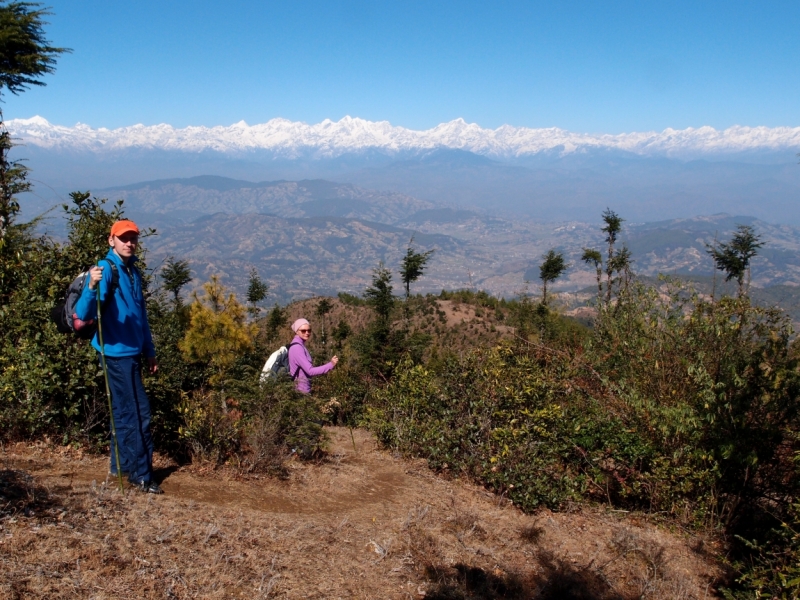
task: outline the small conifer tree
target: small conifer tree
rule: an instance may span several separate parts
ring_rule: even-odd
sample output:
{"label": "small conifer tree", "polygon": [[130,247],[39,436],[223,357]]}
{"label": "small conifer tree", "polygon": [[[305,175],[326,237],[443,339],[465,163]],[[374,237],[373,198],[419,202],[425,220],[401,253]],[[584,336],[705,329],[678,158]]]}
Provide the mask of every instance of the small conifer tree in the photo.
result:
{"label": "small conifer tree", "polygon": [[209,382],[212,386],[223,387],[227,371],[242,353],[253,347],[254,326],[246,323],[246,310],[237,300],[233,293],[228,293],[217,276],[212,276],[209,282],[205,283],[203,287],[205,293],[201,298],[195,291],[190,309],[190,322],[184,337],[179,345],[187,360],[206,363],[211,371]]}
{"label": "small conifer tree", "polygon": [[191,272],[188,261],[184,260],[176,260],[171,256],[166,259],[165,264],[161,271],[161,277],[164,289],[173,294],[173,301],[176,310],[180,309],[182,304],[180,296],[180,292],[183,287],[191,281]]}
{"label": "small conifer tree", "polygon": [[286,310],[282,308],[276,303],[272,310],[268,313],[266,326],[267,330],[268,338],[271,339],[278,335],[288,324],[288,320]]}
{"label": "small conifer tree", "polygon": [[408,301],[410,294],[410,284],[419,279],[423,274],[427,266],[427,264],[434,251],[433,249],[425,252],[416,252],[413,247],[414,238],[412,237],[409,242],[406,254],[403,259],[401,266],[400,273],[405,289],[406,295],[406,301]]}
{"label": "small conifer tree", "polygon": [[543,262],[540,266],[540,278],[543,285],[542,304],[547,306],[547,289],[548,283],[552,282],[559,278],[569,266],[565,261],[563,254],[552,249],[543,255]]}
{"label": "small conifer tree", "polygon": [[596,272],[596,278],[598,289],[598,302],[602,301],[602,269],[603,263],[601,254],[597,249],[584,248],[581,260],[588,265],[594,265]]}
{"label": "small conifer tree", "polygon": [[392,277],[391,273],[381,261],[378,266],[373,271],[372,285],[365,290],[364,295],[369,305],[374,309],[379,321],[388,326],[389,319],[394,305],[393,287],[391,284]]}
{"label": "small conifer tree", "polygon": [[617,280],[618,286],[618,293],[623,290],[627,290],[632,277],[631,265],[632,261],[631,257],[631,253],[626,244],[623,244],[622,248],[614,255],[610,262],[611,272],[619,275]]}
{"label": "small conifer tree", "polygon": [[348,323],[344,319],[340,319],[338,325],[334,328],[332,332],[332,336],[336,343],[336,348],[341,349],[344,341],[352,334],[352,330]]}
{"label": "small conifer tree", "polygon": [[259,277],[258,272],[256,268],[251,268],[249,275],[249,280],[246,298],[250,306],[247,311],[254,316],[258,314],[259,310],[258,303],[262,302],[267,297],[269,289],[267,284]]}
{"label": "small conifer tree", "polygon": [[745,277],[749,276],[751,259],[756,256],[758,251],[764,244],[751,226],[739,225],[730,242],[726,243],[719,243],[713,246],[708,246],[707,251],[711,256],[717,269],[726,273],[726,282],[735,279],[738,284],[738,294],[741,298],[745,293]]}
{"label": "small conifer tree", "polygon": [[321,326],[321,331],[320,340],[323,346],[325,346],[327,341],[327,333],[325,327],[326,321],[325,317],[333,308],[332,302],[327,298],[322,298],[318,304],[315,311],[316,315],[320,318]]}
{"label": "small conifer tree", "polygon": [[608,207],[602,214],[602,219],[605,224],[601,229],[606,235],[607,250],[606,269],[607,278],[606,285],[606,301],[610,303],[611,297],[613,274],[615,269],[614,265],[615,247],[616,242],[621,231],[621,227],[624,220],[616,213]]}

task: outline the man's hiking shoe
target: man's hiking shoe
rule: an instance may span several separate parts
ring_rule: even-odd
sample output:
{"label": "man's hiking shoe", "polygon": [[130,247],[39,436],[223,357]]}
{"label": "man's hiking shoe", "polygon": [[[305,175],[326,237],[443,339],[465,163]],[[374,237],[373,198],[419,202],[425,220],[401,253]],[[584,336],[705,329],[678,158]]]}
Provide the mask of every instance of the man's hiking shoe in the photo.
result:
{"label": "man's hiking shoe", "polygon": [[154,494],[163,494],[164,492],[156,482],[151,480],[152,481],[142,481],[135,485],[136,489],[141,492],[145,493]]}

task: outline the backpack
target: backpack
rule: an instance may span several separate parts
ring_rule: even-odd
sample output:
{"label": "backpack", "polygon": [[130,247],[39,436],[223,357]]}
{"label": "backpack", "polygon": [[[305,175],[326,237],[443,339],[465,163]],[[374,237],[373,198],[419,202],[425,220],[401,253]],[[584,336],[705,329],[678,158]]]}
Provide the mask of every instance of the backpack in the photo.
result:
{"label": "backpack", "polygon": [[[80,339],[92,339],[97,331],[97,323],[95,319],[84,321],[78,319],[75,313],[75,307],[87,282],[89,268],[76,277],[70,284],[63,299],[54,306],[50,313],[51,319],[60,333],[71,334]],[[102,313],[108,301],[112,297],[118,286],[119,278],[118,268],[112,261],[105,259],[99,262],[108,262],[111,272],[111,279],[106,296],[100,307]]]}
{"label": "backpack", "polygon": [[260,382],[265,382],[271,379],[276,379],[283,374],[290,375],[292,380],[296,379],[297,373],[292,376],[289,372],[289,348],[294,345],[297,345],[297,342],[293,342],[281,347],[270,355],[265,364],[262,370],[260,378]]}

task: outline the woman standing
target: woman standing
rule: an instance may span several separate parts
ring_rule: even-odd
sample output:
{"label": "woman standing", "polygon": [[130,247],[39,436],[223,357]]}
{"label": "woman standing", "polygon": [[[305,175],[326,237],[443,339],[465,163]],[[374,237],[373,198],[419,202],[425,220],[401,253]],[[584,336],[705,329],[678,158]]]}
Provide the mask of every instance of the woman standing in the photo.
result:
{"label": "woman standing", "polygon": [[313,366],[306,344],[312,332],[309,322],[301,317],[292,324],[292,329],[296,334],[288,350],[289,372],[295,379],[297,391],[308,395],[311,391],[311,385],[310,378],[324,374],[332,370],[338,362],[338,356],[333,356],[330,362],[318,367]]}

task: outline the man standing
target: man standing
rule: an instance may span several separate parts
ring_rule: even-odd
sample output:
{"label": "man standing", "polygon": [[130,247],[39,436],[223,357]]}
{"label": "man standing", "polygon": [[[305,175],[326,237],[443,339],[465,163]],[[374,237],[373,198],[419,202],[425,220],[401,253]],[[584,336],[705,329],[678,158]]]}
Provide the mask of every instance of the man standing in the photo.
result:
{"label": "man standing", "polygon": [[[101,264],[90,269],[88,285],[84,289],[75,309],[78,319],[87,320],[96,318],[98,293],[103,308],[101,318],[105,357],[121,468],[135,487],[145,493],[162,494],[162,490],[152,477],[153,442],[150,430],[151,410],[141,379],[141,359],[146,359],[150,374],[157,371],[155,351],[147,318],[141,275],[135,265],[137,258],[135,254],[139,239],[139,229],[131,220],[120,220],[112,226],[108,241],[111,248]],[[117,476],[112,440],[111,473]],[[97,333],[91,343],[97,351],[102,352]],[[114,267],[118,273],[116,285],[111,284],[114,280]]]}

